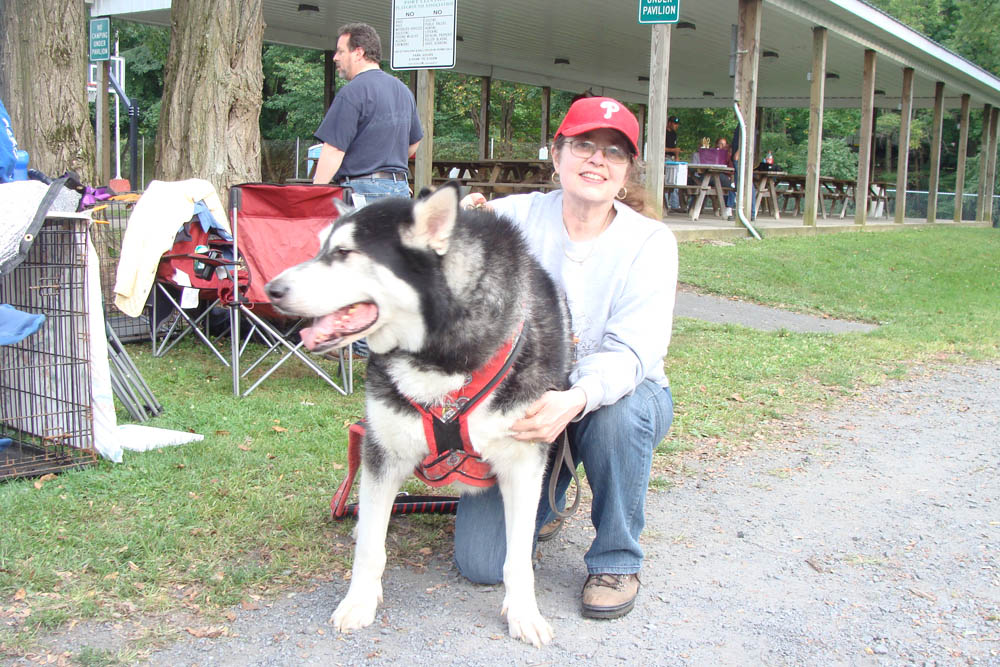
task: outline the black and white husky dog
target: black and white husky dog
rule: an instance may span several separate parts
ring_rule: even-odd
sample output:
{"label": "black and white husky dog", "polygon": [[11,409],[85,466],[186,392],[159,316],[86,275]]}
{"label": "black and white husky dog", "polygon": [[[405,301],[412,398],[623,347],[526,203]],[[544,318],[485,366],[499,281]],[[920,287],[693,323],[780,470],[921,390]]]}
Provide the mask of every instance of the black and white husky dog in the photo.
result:
{"label": "black and white husky dog", "polygon": [[[371,625],[382,597],[381,579],[386,561],[385,540],[393,499],[407,476],[429,455],[424,420],[414,405],[439,409],[505,346],[510,350],[506,375],[464,422],[470,441],[496,478],[503,498],[507,545],[503,574],[505,593],[502,612],[507,618],[510,635],[538,646],[552,640],[552,630],[537,608],[531,559],[534,526],[549,445],[519,442],[510,436],[510,427],[545,390],[565,388],[570,363],[571,341],[568,309],[552,280],[530,253],[521,235],[511,223],[487,211],[460,209],[457,188],[450,184],[418,199],[386,198],[358,210],[347,209],[323,235],[317,257],[290,268],[266,285],[270,299],[282,312],[315,320],[302,337],[313,352],[324,353],[366,337],[371,352],[366,379],[366,420],[355,555],[349,591],[330,619],[341,632]],[[481,489],[461,484],[463,494]]]}

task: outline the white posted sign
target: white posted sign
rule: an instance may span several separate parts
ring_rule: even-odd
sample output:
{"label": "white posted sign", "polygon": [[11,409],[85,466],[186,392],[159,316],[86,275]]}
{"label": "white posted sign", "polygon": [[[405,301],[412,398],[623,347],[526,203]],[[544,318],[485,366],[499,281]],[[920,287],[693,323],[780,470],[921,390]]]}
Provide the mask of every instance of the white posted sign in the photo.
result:
{"label": "white posted sign", "polygon": [[442,69],[453,68],[456,62],[457,0],[393,0],[392,19],[392,48],[390,65],[393,70],[421,69]]}

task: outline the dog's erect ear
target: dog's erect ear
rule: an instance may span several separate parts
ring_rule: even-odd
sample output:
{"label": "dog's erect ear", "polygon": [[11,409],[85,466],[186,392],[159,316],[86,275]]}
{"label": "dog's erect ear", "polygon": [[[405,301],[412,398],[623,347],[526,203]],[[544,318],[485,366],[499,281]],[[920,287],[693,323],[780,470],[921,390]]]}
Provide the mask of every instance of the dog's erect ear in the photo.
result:
{"label": "dog's erect ear", "polygon": [[423,187],[419,192],[416,198],[417,200],[425,199],[435,191],[429,187]]}
{"label": "dog's erect ear", "polygon": [[330,224],[320,231],[318,235],[320,247],[321,251],[325,245],[327,240],[336,226],[334,224]]}
{"label": "dog's erect ear", "polygon": [[355,211],[354,207],[347,204],[339,198],[334,198],[333,201],[335,207],[338,212],[338,218],[341,218],[351,214],[351,213]]}
{"label": "dog's erect ear", "polygon": [[404,233],[403,240],[406,245],[416,248],[429,249],[440,255],[446,254],[459,210],[459,189],[453,184],[449,183],[426,197],[416,201],[413,208],[414,223],[411,229]]}

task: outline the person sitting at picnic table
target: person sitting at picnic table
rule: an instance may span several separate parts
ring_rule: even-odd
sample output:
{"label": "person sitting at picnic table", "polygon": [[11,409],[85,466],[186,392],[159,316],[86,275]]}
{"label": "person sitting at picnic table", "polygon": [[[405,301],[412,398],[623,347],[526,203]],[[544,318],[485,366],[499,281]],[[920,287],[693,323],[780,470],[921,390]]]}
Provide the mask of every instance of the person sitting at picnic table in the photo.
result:
{"label": "person sitting at picnic table", "polygon": [[[720,178],[722,185],[726,190],[725,197],[725,207],[724,216],[727,220],[733,218],[733,207],[735,204],[735,191],[733,187],[733,178],[728,174],[723,174]],[[716,149],[725,151],[726,159],[726,165],[732,168],[732,155],[729,149],[728,140],[724,137],[719,137],[716,142]]]}
{"label": "person sitting at picnic table", "polygon": [[[567,296],[575,343],[568,389],[547,391],[512,427],[512,436],[527,443],[552,442],[566,429],[574,462],[582,462],[593,494],[591,517],[596,533],[584,558],[588,576],[582,592],[582,615],[594,618],[617,618],[631,612],[639,589],[643,552],[640,543],[653,451],[668,431],[673,417],[673,400],[663,364],[671,333],[678,263],[676,238],[667,226],[644,215],[646,204],[638,155],[638,121],[621,101],[596,96],[573,103],[557,131],[551,153],[557,190],[515,195],[487,202],[479,192],[464,197],[462,206],[484,206],[512,220],[526,237],[529,248]],[[464,494],[458,505],[455,527],[455,562],[462,575],[476,583],[491,584],[502,582],[506,540],[503,503],[497,485],[476,494]],[[550,464],[535,518],[539,541],[553,538],[562,524],[550,508],[547,493]],[[556,506],[563,507],[571,475],[564,466],[557,467]]]}

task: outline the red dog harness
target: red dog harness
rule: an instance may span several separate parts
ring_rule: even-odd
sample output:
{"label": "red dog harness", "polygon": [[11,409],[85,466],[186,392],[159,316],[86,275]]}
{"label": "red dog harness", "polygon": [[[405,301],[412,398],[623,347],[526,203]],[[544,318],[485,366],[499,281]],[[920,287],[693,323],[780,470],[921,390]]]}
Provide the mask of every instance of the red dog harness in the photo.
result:
{"label": "red dog harness", "polygon": [[462,387],[446,395],[441,402],[428,408],[412,400],[411,404],[421,415],[429,453],[414,470],[415,475],[430,486],[437,487],[459,482],[481,487],[489,487],[497,482],[488,463],[484,462],[471,441],[468,431],[468,416],[509,373],[522,340],[523,322],[512,338],[505,343],[484,366],[474,372]]}
{"label": "red dog harness", "polygon": [[[420,413],[429,453],[414,469],[414,474],[428,485],[438,487],[457,482],[483,487],[491,486],[496,483],[496,477],[472,443],[468,431],[468,416],[509,373],[523,341],[523,322],[511,339],[504,344],[485,365],[473,373],[461,388],[446,395],[440,403],[427,407],[411,400],[411,404]],[[348,473],[331,500],[331,510],[335,518],[358,514],[356,504],[348,505],[346,501],[361,461],[361,442],[365,427],[359,423],[351,426],[348,445]],[[404,497],[395,501],[393,511],[404,513],[440,510],[426,508],[427,501],[409,502]],[[446,505],[445,511],[454,511],[458,500],[434,497],[432,505]]]}

